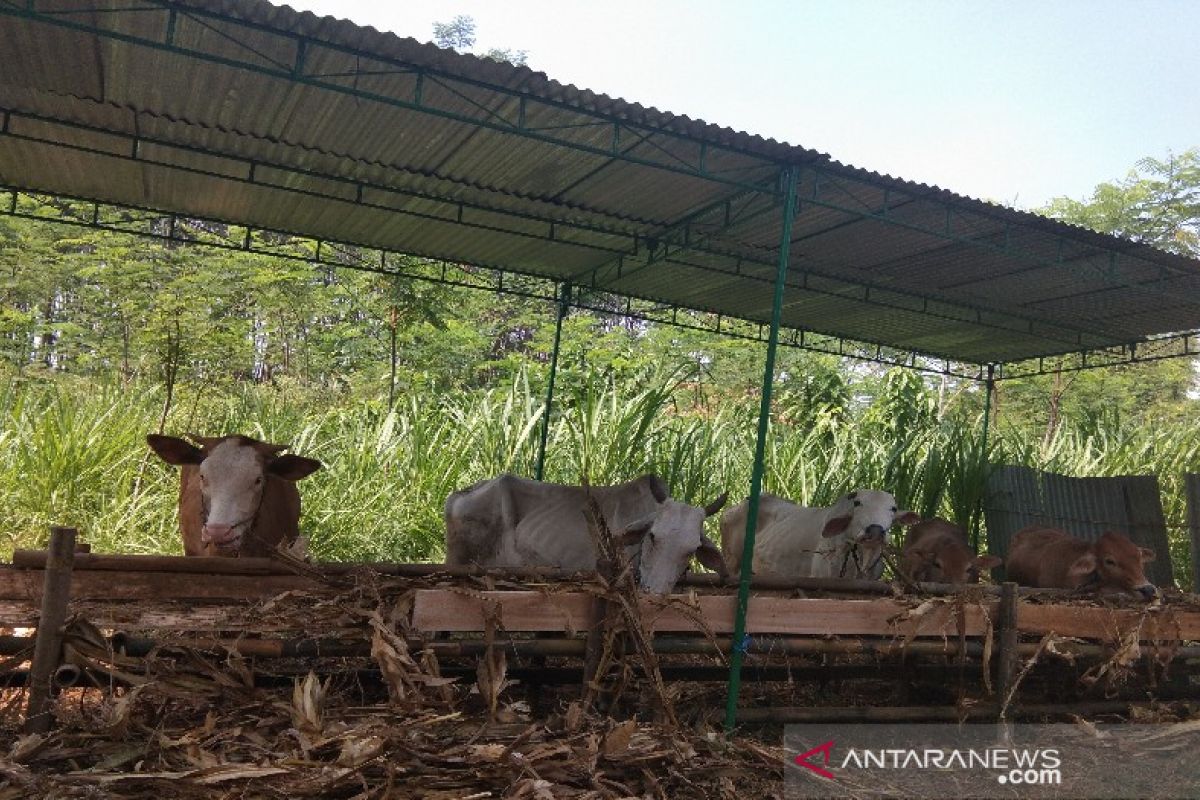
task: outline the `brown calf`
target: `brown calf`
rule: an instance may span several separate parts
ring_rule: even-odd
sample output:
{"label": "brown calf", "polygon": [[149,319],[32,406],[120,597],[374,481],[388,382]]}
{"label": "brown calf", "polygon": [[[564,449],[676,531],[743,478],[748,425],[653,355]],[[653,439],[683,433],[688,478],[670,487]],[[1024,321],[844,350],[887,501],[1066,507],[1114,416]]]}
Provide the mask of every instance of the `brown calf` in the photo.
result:
{"label": "brown calf", "polygon": [[264,443],[245,436],[191,437],[201,444],[199,448],[180,438],[152,434],[147,436],[148,445],[167,463],[182,467],[178,511],[185,554],[191,556],[267,556],[281,543],[290,544],[297,538],[301,498],[294,482],[323,467],[320,461],[294,455],[278,455],[287,446]]}
{"label": "brown calf", "polygon": [[914,581],[949,583],[977,583],[981,572],[1000,565],[1003,561],[998,557],[987,554],[977,555],[968,545],[966,533],[958,526],[946,520],[935,517],[918,523],[910,529],[901,552],[900,565],[901,571]]}
{"label": "brown calf", "polygon": [[1142,565],[1155,559],[1155,551],[1137,546],[1125,535],[1107,531],[1093,542],[1080,539],[1062,530],[1034,525],[1021,530],[1015,535],[1007,558],[1006,567],[1008,579],[1030,587],[1071,589],[1094,587],[1101,590],[1119,590],[1138,593],[1147,599],[1154,598],[1158,589],[1146,579]]}

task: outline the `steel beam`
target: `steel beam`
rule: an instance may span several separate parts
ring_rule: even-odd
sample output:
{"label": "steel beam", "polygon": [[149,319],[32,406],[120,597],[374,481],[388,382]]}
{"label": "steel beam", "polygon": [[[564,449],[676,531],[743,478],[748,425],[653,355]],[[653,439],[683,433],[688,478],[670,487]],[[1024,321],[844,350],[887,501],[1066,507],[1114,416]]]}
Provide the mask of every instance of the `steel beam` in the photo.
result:
{"label": "steel beam", "polygon": [[540,481],[544,480],[544,465],[553,405],[556,375],[560,352],[562,326],[571,304],[572,288],[570,283],[565,283],[561,286],[557,310],[550,369],[549,374],[535,472],[535,480]]}
{"label": "steel beam", "polygon": [[758,515],[770,414],[775,360],[791,244],[791,232],[796,213],[796,197],[800,168],[790,165],[783,173],[781,183],[786,188],[771,320],[764,370],[755,451],[753,463],[744,542],[742,552],[734,630],[730,658],[730,667],[725,720],[725,730],[730,733],[735,726],[742,665],[746,648],[744,644]]}
{"label": "steel beam", "polygon": [[[137,145],[143,139],[129,134],[64,122],[72,128],[127,139],[130,152],[125,154],[12,132],[6,135],[22,140],[88,153],[102,157],[130,160],[165,169],[257,186],[284,193],[351,204],[373,210],[436,222],[454,222],[481,230],[496,232],[537,241],[555,241],[560,227],[612,237],[625,237],[627,245],[612,247],[572,240],[572,246],[595,251],[603,259],[637,252],[639,238],[637,234],[588,225],[565,223],[551,217],[517,214],[460,201],[441,201],[458,210],[453,219],[434,213],[398,209],[390,205],[366,200],[362,191],[365,184],[352,180],[275,164],[263,165],[304,178],[311,177],[345,186],[346,194],[335,194],[276,183],[262,183],[255,174],[255,167],[262,162],[242,162],[246,174],[240,177],[152,159]],[[1034,322],[999,311],[930,299],[915,292],[847,280],[840,276],[824,273],[808,264],[797,282],[789,282],[788,287],[815,294],[847,299],[846,288],[859,293],[857,300],[958,323],[967,323],[1009,333],[1028,330],[1031,336]],[[664,261],[746,281],[769,283],[767,278],[738,272],[738,262],[766,266],[765,260],[714,249],[693,241],[687,249],[700,253],[733,260],[735,271],[681,260],[677,255]],[[514,220],[511,227],[504,227],[498,222],[472,222],[463,215],[466,208],[487,212],[489,220],[509,217]],[[1078,349],[1085,345],[1079,335],[1069,341],[1041,334],[1040,338],[1057,345],[1060,350]],[[984,322],[984,315],[1013,318],[1011,326]],[[542,233],[530,232],[526,223],[535,220],[546,227]],[[410,193],[367,184],[370,189],[406,196]],[[447,254],[420,252],[414,248],[415,254],[433,258],[445,258]],[[813,285],[814,279],[831,283],[834,287],[823,289]],[[904,302],[890,303],[880,295],[906,298]],[[948,358],[948,354],[926,351],[931,357]],[[596,286],[602,290],[619,291],[618,287]]]}
{"label": "steel beam", "polygon": [[[139,207],[96,203],[79,198],[59,198],[12,187],[0,187],[9,194],[8,202],[0,206],[0,214],[42,222],[113,231],[159,241],[251,253],[387,275],[400,275],[419,281],[555,302],[556,296],[552,282],[543,276],[507,271],[534,283],[538,290],[526,290],[503,285],[501,278],[505,271],[498,265],[478,262],[470,265],[488,271],[483,275],[448,277],[448,265],[431,255],[390,251],[356,242],[323,240],[290,231],[258,228],[221,220],[188,216]],[[646,322],[758,342],[768,341],[761,324],[745,321],[730,321],[703,309],[685,309],[648,299],[639,299],[640,306],[634,307],[632,298],[621,311],[576,297],[572,306],[600,314],[619,315]],[[940,367],[926,362],[925,355],[891,348],[894,355],[885,355],[880,345],[847,341],[838,337],[792,329],[780,344],[794,349],[891,366],[904,366],[924,372],[977,381],[980,374],[961,362],[944,361]],[[301,254],[260,242],[263,234],[273,238],[292,237],[310,243],[315,255]],[[55,216],[25,210],[29,203],[43,203],[56,200]],[[410,264],[405,255],[427,260],[428,272],[396,263]],[[88,213],[73,215],[69,202],[87,203]],[[231,234],[221,238],[209,228],[230,227]],[[135,217],[120,223],[107,222],[105,218],[120,215]],[[156,223],[166,220],[166,232],[153,229]],[[696,312],[680,319],[680,310]],[[352,255],[347,248],[361,251],[361,256]]]}

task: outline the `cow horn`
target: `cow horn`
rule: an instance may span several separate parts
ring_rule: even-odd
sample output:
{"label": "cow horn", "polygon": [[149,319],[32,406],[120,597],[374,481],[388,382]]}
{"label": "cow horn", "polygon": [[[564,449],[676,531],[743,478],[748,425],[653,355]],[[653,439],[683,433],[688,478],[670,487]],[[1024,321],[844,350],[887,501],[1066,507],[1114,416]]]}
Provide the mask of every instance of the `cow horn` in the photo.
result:
{"label": "cow horn", "polygon": [[706,506],[704,507],[705,517],[714,515],[724,507],[728,498],[727,492],[722,492],[716,499]]}
{"label": "cow horn", "polygon": [[650,491],[658,503],[663,503],[668,499],[669,495],[668,489],[662,479],[656,475],[648,475],[648,483]]}

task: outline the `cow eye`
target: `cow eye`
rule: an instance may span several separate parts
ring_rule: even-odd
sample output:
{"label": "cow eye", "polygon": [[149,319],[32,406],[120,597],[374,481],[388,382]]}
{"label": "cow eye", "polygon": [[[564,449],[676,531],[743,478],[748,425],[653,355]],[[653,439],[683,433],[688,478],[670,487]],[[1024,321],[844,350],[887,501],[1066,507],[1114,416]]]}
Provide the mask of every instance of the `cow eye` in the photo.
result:
{"label": "cow eye", "polygon": [[1105,565],[1111,567],[1115,567],[1116,563],[1115,559],[1107,556],[1104,560]]}
{"label": "cow eye", "polygon": [[862,502],[858,500],[854,500],[852,504],[856,507],[862,506]]}
{"label": "cow eye", "polygon": [[898,510],[896,506],[892,506],[894,507],[891,507],[891,511],[894,515]]}
{"label": "cow eye", "polygon": [[255,480],[255,484],[260,484],[264,481],[262,476],[258,476]]}

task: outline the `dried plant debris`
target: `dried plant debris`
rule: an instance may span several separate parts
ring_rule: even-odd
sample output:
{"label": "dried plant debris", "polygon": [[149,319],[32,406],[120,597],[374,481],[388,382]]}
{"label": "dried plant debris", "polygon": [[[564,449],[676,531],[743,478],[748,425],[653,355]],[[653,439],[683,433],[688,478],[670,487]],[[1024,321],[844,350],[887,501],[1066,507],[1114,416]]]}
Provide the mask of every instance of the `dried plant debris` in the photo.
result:
{"label": "dried plant debris", "polygon": [[[609,688],[614,674],[628,669],[627,684],[646,688],[662,722],[635,716],[617,720],[584,706],[578,684],[565,691],[535,720],[504,648],[508,636],[492,618],[473,675],[442,676],[443,664],[407,626],[413,586],[439,584],[365,576],[347,588],[328,588],[228,610],[208,628],[155,633],[156,647],[137,657],[115,650],[105,632],[78,615],[64,630],[64,654],[85,676],[78,685],[61,690],[54,704],[59,727],[47,736],[18,735],[23,693],[14,689],[0,719],[0,798],[331,798],[607,798],[772,797],[782,793],[783,753],[741,738],[727,740],[708,726],[683,729],[669,712],[678,692],[664,685],[655,661],[631,666],[653,652],[633,610],[613,601],[605,638],[609,664],[598,679]],[[293,659],[300,668],[289,674],[285,657],[259,660],[214,646],[194,647],[198,636],[211,643],[235,641],[253,631],[327,633],[334,629],[363,647],[359,657]],[[629,640],[630,658],[612,657]]]}
{"label": "dried plant debris", "polygon": [[[64,659],[80,676],[55,698],[58,726],[50,735],[20,736],[24,691],[0,691],[0,798],[419,798],[767,798],[781,796],[784,754],[777,727],[727,738],[719,730],[725,697],[723,648],[697,614],[697,639],[714,645],[710,653],[659,653],[635,602],[634,571],[593,506],[588,521],[606,565],[597,577],[569,582],[514,581],[501,577],[396,577],[363,570],[265,600],[203,605],[164,602],[72,603],[76,615],[64,629]],[[928,669],[943,689],[958,676],[960,690],[947,701],[965,708],[994,699],[987,666],[995,657],[991,600],[977,591],[954,597],[905,597],[893,620],[892,654],[749,652],[745,667],[775,669],[775,678],[743,685],[742,705],[874,705],[902,691],[900,676]],[[1149,679],[1167,681],[1180,636],[1174,615],[1196,601],[1169,595],[1140,611],[1132,626],[1124,614],[1101,663],[1075,664],[1074,641],[1047,635],[1031,658],[1024,659],[1016,681],[1022,694],[1054,670],[1098,694]],[[499,610],[484,603],[484,630],[443,641],[409,628],[417,589],[443,588],[475,598],[496,589],[587,592],[597,599],[594,618],[570,620],[562,634],[580,646],[567,655],[536,647],[536,635],[505,631]],[[979,611],[987,624],[970,669],[963,669],[965,614]],[[536,698],[527,683],[557,669],[580,675]],[[674,612],[693,614],[696,600],[686,595],[662,601]],[[580,665],[585,635],[590,639],[590,680],[584,685]],[[680,671],[706,670],[719,679],[666,680]],[[914,647],[916,626],[943,650]],[[0,661],[0,672],[19,670],[27,653]],[[970,692],[961,691],[963,674],[974,682]],[[1097,601],[1077,597],[1065,602],[1094,605]]]}
{"label": "dried plant debris", "polygon": [[249,696],[203,694],[188,698],[158,679],[105,696],[95,690],[70,690],[59,697],[60,729],[45,737],[14,737],[0,757],[0,797],[81,797],[146,798],[256,797],[437,798],[490,797],[667,798],[713,796],[712,774],[720,775],[743,796],[768,797],[782,790],[782,753],[772,756],[764,746],[630,720],[618,721],[583,713],[578,703],[546,720],[500,724],[490,722],[487,710],[442,712],[408,703],[402,708],[385,698],[369,706],[310,673],[287,690],[252,690]]}

